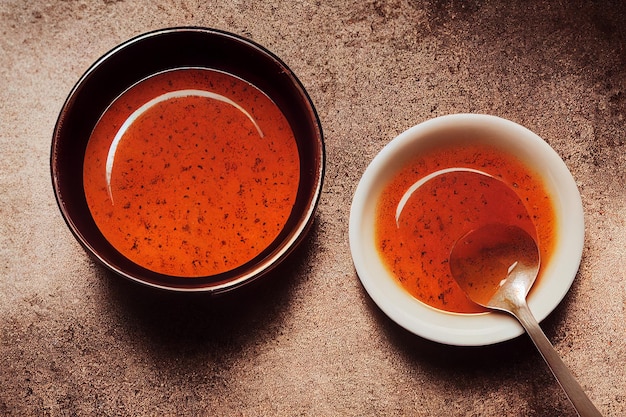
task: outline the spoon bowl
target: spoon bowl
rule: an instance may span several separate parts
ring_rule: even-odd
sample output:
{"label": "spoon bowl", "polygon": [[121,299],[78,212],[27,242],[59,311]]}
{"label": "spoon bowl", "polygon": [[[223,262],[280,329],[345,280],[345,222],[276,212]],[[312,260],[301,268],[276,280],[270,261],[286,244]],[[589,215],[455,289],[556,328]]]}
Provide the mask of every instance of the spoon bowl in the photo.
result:
{"label": "spoon bowl", "polygon": [[533,238],[524,230],[516,226],[500,224],[490,224],[469,232],[457,241],[452,251],[450,259],[450,268],[453,276],[459,285],[472,301],[484,307],[498,310],[507,311],[512,307],[512,301],[521,297],[526,297],[536,278],[540,267],[540,257],[538,248]]}
{"label": "spoon bowl", "polygon": [[453,276],[472,301],[485,307],[509,313],[519,320],[548,365],[569,399],[580,416],[602,416],[598,411],[559,356],[541,329],[529,308],[526,301],[526,297],[536,278],[540,263],[539,251],[533,238],[526,232],[518,227],[500,224],[490,224],[469,232],[458,240],[450,254],[450,269]]}

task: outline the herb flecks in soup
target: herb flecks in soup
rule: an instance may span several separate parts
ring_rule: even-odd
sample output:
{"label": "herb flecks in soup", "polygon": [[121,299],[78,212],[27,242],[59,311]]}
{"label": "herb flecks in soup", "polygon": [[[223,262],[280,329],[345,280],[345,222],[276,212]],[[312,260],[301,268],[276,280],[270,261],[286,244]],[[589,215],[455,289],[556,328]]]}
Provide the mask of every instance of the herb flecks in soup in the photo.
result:
{"label": "herb flecks in soup", "polygon": [[419,300],[435,308],[451,312],[474,313],[486,310],[470,301],[451,275],[449,265],[449,254],[457,240],[468,232],[487,224],[496,223],[519,226],[538,240],[543,265],[547,264],[556,241],[555,225],[556,219],[553,204],[541,180],[523,163],[487,144],[464,145],[457,143],[450,148],[439,147],[418,155],[401,169],[384,189],[377,206],[376,241],[378,252],[387,268],[405,290]]}
{"label": "herb flecks in soup", "polygon": [[125,257],[154,272],[183,277],[209,276],[229,271],[251,260],[267,248],[284,228],[295,202],[300,176],[299,156],[293,132],[281,111],[267,96],[251,84],[226,73],[203,69],[177,69],[147,78],[125,92],[107,109],[94,129],[86,149],[83,178],[86,199],[95,222],[107,240]]}

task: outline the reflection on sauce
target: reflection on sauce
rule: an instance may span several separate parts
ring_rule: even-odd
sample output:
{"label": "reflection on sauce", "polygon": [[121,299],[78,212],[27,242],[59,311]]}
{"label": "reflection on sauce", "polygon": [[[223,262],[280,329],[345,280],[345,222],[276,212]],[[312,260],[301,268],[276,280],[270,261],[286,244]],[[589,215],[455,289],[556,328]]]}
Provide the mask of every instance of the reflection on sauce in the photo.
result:
{"label": "reflection on sauce", "polygon": [[[384,189],[377,207],[376,232],[377,247],[384,264],[405,290],[419,300],[435,308],[452,312],[473,313],[485,311],[467,298],[450,273],[449,262],[450,252],[456,241],[471,230],[493,222],[518,226],[537,238],[543,262],[547,264],[555,243],[555,214],[552,202],[540,180],[521,162],[485,144],[457,145],[452,149],[442,147],[421,154],[405,166]],[[503,189],[502,182],[510,186]]]}
{"label": "reflection on sauce", "polygon": [[283,229],[294,205],[300,177],[299,155],[293,132],[281,111],[269,98],[251,84],[226,73],[203,69],[177,69],[145,79],[120,96],[103,115],[91,135],[85,155],[83,177],[86,199],[95,222],[108,241],[127,258],[155,272],[184,277],[208,276],[228,271],[249,261],[267,248]]}

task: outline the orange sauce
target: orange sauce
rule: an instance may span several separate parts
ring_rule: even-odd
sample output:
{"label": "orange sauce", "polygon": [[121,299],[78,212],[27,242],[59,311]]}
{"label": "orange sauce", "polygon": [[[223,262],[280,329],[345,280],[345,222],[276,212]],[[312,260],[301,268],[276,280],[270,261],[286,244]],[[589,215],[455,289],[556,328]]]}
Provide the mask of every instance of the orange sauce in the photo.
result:
{"label": "orange sauce", "polygon": [[[556,217],[553,203],[541,180],[522,162],[490,145],[473,143],[468,145],[455,144],[453,148],[439,147],[418,155],[401,169],[384,189],[377,206],[376,223],[376,241],[378,252],[387,268],[405,290],[420,301],[440,310],[463,313],[484,312],[483,308],[470,301],[451,275],[449,264],[450,251],[458,239],[473,229],[492,223],[501,223],[519,226],[537,239],[543,266],[548,263],[556,241]],[[510,187],[511,193],[502,193],[502,187],[477,174],[461,171],[435,176],[411,193],[406,193],[413,185],[428,175],[448,168],[475,169],[501,180]],[[401,201],[405,195],[411,196],[403,205]],[[399,204],[403,208],[396,218]]]}
{"label": "orange sauce", "polygon": [[115,100],[102,116],[91,135],[84,159],[83,182],[87,202],[94,220],[104,236],[120,253],[137,264],[155,272],[182,277],[210,276],[231,270],[251,260],[267,248],[283,229],[294,205],[300,178],[300,166],[297,145],[291,128],[279,108],[260,90],[245,81],[226,73],[207,69],[178,69],[158,74],[136,84]]}

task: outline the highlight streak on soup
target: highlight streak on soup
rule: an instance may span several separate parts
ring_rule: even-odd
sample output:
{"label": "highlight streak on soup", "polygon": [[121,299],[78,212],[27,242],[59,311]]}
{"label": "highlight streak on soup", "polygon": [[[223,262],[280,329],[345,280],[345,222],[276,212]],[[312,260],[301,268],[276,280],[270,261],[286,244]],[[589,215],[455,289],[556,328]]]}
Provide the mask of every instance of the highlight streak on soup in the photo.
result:
{"label": "highlight streak on soup", "polygon": [[134,262],[154,272],[183,277],[210,276],[231,270],[251,260],[267,248],[283,229],[294,205],[300,178],[299,154],[293,132],[281,111],[265,94],[250,84],[229,74],[208,69],[176,69],[147,78],[125,92],[107,109],[92,132],[85,154],[83,178],[86,199],[95,222],[107,240],[121,253]]}
{"label": "highlight streak on soup", "polygon": [[[518,226],[537,238],[543,265],[547,265],[556,241],[556,220],[554,206],[542,182],[520,161],[486,144],[474,144],[468,145],[455,145],[453,149],[444,147],[436,148],[417,156],[402,168],[384,189],[378,203],[376,217],[376,241],[378,252],[387,268],[405,290],[420,301],[440,310],[463,313],[484,312],[483,308],[470,301],[451,275],[448,262],[451,249],[459,238],[471,230],[490,223],[501,223]],[[489,179],[477,173],[486,173],[501,180],[510,186],[514,193],[504,193],[495,179]],[[519,198],[525,206],[519,207]]]}

